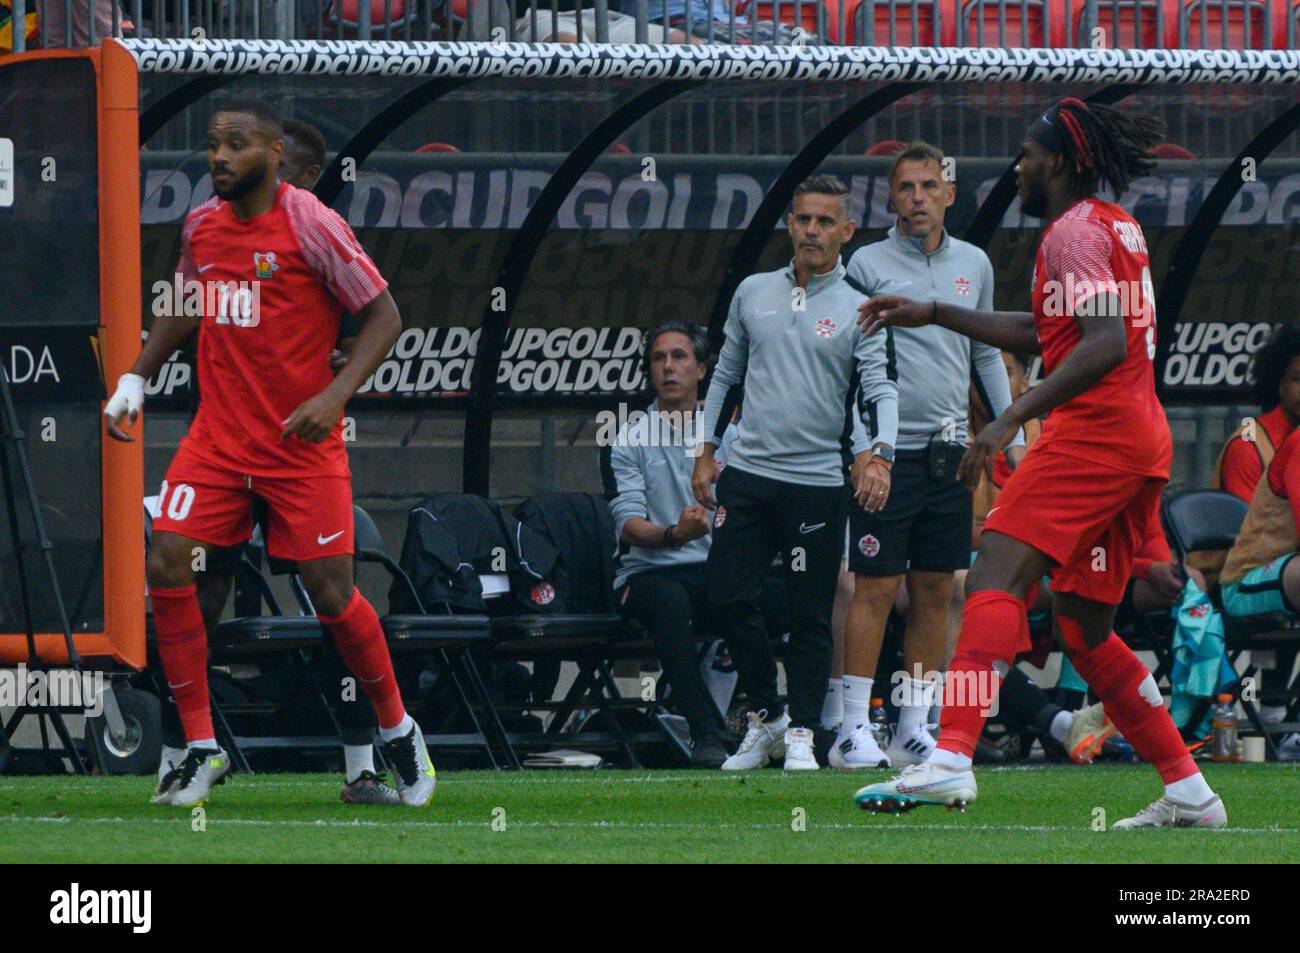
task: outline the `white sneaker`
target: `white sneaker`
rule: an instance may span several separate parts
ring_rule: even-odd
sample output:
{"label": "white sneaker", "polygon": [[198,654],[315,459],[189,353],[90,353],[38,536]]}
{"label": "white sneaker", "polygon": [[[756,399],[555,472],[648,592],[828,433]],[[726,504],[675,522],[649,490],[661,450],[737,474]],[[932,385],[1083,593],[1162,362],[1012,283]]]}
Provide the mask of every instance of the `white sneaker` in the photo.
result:
{"label": "white sneaker", "polygon": [[432,799],[436,785],[436,771],[432,763],[420,728],[416,724],[406,735],[382,744],[382,751],[386,760],[393,765],[396,787],[402,805],[414,807],[424,807]]}
{"label": "white sneaker", "polygon": [[231,768],[229,756],[221,748],[211,749],[188,749],[184,762],[180,765],[179,774],[172,782],[168,790],[155,795],[154,803],[180,807],[194,807],[205,803],[213,786],[223,783]]}
{"label": "white sneaker", "polygon": [[1279,762],[1289,762],[1300,761],[1300,732],[1292,732],[1282,737],[1276,744]]}
{"label": "white sneaker", "polygon": [[855,794],[855,801],[860,808],[877,812],[899,814],[925,804],[943,805],[951,809],[955,807],[964,812],[966,805],[976,800],[977,786],[971,769],[956,771],[929,763],[905,767],[900,775],[888,781],[864,787]]}
{"label": "white sneaker", "polygon": [[815,757],[814,750],[814,732],[807,728],[791,728],[786,731],[784,739],[785,751],[783,769],[787,771],[802,770],[816,770],[820,767]]}
{"label": "white sneaker", "polygon": [[889,757],[878,745],[875,726],[859,724],[853,727],[846,735],[837,737],[828,754],[828,760],[831,768],[839,769],[889,768],[891,763]]}
{"label": "white sneaker", "polygon": [[778,719],[770,723],[764,723],[765,711],[747,713],[749,726],[738,750],[722,764],[722,770],[734,771],[759,769],[766,766],[772,759],[784,757],[786,753],[785,734],[790,724],[790,716],[787,711]]}
{"label": "white sneaker", "polygon": [[1218,828],[1227,825],[1227,814],[1221,799],[1217,796],[1201,805],[1195,806],[1177,803],[1165,795],[1133,817],[1120,820],[1111,826],[1111,830],[1166,827]]}
{"label": "white sneaker", "polygon": [[1100,752],[1105,741],[1117,732],[1116,726],[1106,715],[1101,702],[1073,712],[1073,718],[1066,742],[1066,748],[1073,762],[1080,764],[1090,764]]}
{"label": "white sneaker", "polygon": [[926,762],[936,746],[936,740],[923,725],[919,725],[909,737],[895,734],[885,751],[892,763],[903,766],[920,764]]}

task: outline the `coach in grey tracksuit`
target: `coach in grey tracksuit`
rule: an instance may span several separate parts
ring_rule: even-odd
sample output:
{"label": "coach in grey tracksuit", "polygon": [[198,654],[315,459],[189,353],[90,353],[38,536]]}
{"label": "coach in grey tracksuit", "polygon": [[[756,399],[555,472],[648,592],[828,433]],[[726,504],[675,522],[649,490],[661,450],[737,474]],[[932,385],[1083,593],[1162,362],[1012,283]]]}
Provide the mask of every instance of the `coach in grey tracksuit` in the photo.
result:
{"label": "coach in grey tracksuit", "polygon": [[695,498],[715,508],[708,568],[710,610],[721,635],[725,638],[754,711],[765,711],[767,724],[783,722],[785,710],[778,699],[776,666],[757,606],[759,580],[778,551],[784,560],[791,592],[792,624],[785,660],[791,730],[817,727],[831,667],[830,617],[841,555],[847,498],[841,453],[851,392],[860,379],[857,407],[873,440],[871,462],[864,451],[858,496],[875,509],[887,500],[890,463],[897,430],[897,393],[887,337],[862,337],[853,316],[866,297],[848,285],[838,251],[854,230],[846,208],[847,187],[834,178],[817,176],[799,185],[789,223],[795,260],[780,271],[753,275],[741,282],[731,302],[723,346],[707,396],[701,430],[715,445],[742,386],[744,411],[714,500],[708,488],[717,471],[708,452],[697,457],[693,479]]}
{"label": "coach in grey tracksuit", "polygon": [[[922,328],[893,329],[898,371],[900,425],[890,499],[880,512],[851,509],[849,567],[855,574],[855,594],[846,629],[844,740],[867,718],[870,695],[884,696],[886,686],[873,687],[887,617],[905,573],[908,585],[909,608],[904,650],[905,675],[894,674],[899,710],[899,724],[886,755],[904,764],[923,759],[934,742],[924,727],[934,685],[923,674],[941,669],[954,571],[968,567],[972,526],[971,492],[955,475],[965,446],[971,386],[996,417],[1012,402],[1006,370],[999,350],[933,324]],[[955,197],[955,186],[943,170],[951,167],[937,148],[917,141],[896,158],[890,174],[891,199],[900,218],[884,239],[858,249],[849,261],[848,280],[870,296],[894,294],[992,310],[995,274],[983,250],[949,235],[942,226],[946,210]],[[1017,434],[1008,457],[1014,462],[1023,450],[1023,437]],[[853,767],[852,743],[843,749]]]}

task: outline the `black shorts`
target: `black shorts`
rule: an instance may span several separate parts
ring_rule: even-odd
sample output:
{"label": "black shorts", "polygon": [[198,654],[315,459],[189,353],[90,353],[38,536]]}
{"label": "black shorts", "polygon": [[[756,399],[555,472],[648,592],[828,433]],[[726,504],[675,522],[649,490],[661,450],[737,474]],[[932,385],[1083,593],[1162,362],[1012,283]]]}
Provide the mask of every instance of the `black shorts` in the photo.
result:
{"label": "black shorts", "polygon": [[949,572],[969,568],[973,513],[971,492],[957,479],[935,480],[929,474],[927,451],[898,451],[891,475],[891,491],[884,510],[870,514],[854,501],[850,505],[848,561],[849,569],[856,574],[877,577],[902,575],[909,570],[932,572]]}

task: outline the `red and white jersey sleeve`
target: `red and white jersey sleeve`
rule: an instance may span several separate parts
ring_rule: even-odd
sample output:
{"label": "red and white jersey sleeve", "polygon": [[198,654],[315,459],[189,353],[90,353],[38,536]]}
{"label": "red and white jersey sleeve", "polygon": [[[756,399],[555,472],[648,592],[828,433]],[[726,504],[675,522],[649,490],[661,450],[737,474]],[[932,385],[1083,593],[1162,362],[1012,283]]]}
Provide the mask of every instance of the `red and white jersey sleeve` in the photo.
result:
{"label": "red and white jersey sleeve", "polygon": [[383,292],[387,283],[346,222],[333,210],[323,204],[311,193],[304,190],[293,190],[286,193],[285,206],[291,228],[309,265],[349,312],[356,314]]}

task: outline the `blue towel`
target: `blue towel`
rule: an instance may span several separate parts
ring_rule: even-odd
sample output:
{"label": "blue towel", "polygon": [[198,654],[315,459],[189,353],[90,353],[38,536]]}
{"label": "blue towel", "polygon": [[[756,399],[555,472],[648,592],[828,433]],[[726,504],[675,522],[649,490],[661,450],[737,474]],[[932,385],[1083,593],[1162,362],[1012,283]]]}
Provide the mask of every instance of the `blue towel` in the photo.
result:
{"label": "blue towel", "polygon": [[[1237,674],[1226,656],[1223,620],[1208,596],[1190,578],[1169,612],[1175,622],[1171,679],[1172,697],[1170,708],[1171,716],[1181,730],[1200,702],[1213,699],[1222,690],[1236,683]],[[1197,727],[1208,732],[1209,713],[1207,710],[1203,725]]]}

